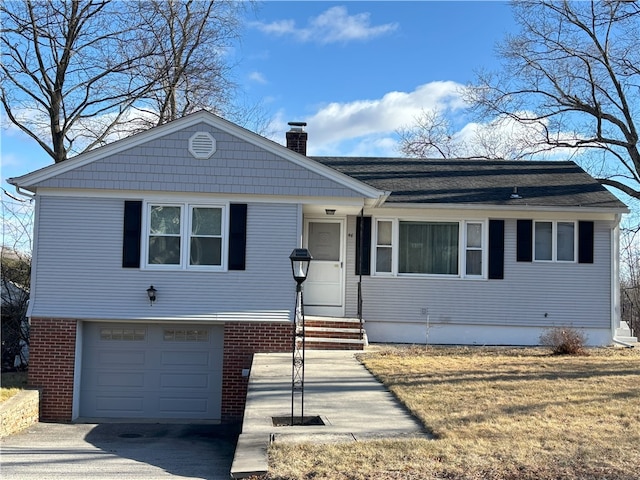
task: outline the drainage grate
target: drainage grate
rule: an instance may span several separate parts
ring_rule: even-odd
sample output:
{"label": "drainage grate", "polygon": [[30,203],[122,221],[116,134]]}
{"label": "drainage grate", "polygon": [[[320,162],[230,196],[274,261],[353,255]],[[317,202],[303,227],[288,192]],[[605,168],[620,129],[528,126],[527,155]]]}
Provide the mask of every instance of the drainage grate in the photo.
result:
{"label": "drainage grate", "polygon": [[291,416],[284,416],[272,417],[272,422],[273,426],[321,426],[325,426],[326,424],[322,417],[318,415],[313,416],[303,416],[305,417],[295,416],[293,418],[293,425]]}

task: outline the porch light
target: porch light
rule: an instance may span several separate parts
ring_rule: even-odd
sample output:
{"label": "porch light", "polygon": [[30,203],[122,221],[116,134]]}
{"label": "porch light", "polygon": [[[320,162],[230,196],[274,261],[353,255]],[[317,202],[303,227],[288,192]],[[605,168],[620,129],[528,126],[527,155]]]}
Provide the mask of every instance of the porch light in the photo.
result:
{"label": "porch light", "polygon": [[298,289],[300,289],[302,283],[306,280],[310,262],[312,257],[308,249],[302,248],[297,248],[292,251],[290,258],[293,277],[297,283]]}
{"label": "porch light", "polygon": [[147,291],[148,297],[150,301],[151,307],[153,304],[156,300],[156,295],[157,291],[152,285],[145,291]]}
{"label": "porch light", "polygon": [[330,209],[326,208],[325,211],[326,215],[330,216],[334,216],[336,212],[336,210],[334,209]]}

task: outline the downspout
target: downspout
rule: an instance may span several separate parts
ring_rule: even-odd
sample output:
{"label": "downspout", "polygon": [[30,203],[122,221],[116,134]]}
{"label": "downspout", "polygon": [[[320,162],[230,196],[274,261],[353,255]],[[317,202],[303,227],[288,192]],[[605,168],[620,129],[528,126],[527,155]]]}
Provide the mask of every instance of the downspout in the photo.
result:
{"label": "downspout", "polygon": [[611,260],[611,333],[613,343],[629,348],[634,348],[634,345],[621,341],[616,339],[616,331],[620,324],[620,290],[619,267],[619,259],[620,227],[621,215],[616,213],[615,220],[615,225],[611,232],[612,255]]}
{"label": "downspout", "polygon": [[[15,184],[11,184],[14,185],[16,192],[20,195],[29,198],[30,200],[34,200],[36,196],[35,194],[28,193],[22,190],[21,187]],[[9,193],[5,191],[5,193],[9,196],[13,198]]]}
{"label": "downspout", "polygon": [[363,320],[362,307],[363,303],[362,294],[362,271],[363,243],[364,245],[363,238],[364,236],[362,232],[363,225],[364,219],[364,206],[360,213],[360,225],[359,248],[359,258],[357,259],[359,266],[358,270],[359,272],[359,276],[357,293],[358,299],[357,297],[358,304],[357,308],[359,323],[360,336],[360,340],[363,340]]}

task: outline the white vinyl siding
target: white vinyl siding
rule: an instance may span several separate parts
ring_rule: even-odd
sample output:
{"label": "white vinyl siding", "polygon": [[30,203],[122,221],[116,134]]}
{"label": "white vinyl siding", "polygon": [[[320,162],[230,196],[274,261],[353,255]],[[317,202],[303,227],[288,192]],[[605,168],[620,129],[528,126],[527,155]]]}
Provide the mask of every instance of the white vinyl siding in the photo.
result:
{"label": "white vinyl siding", "polygon": [[[596,221],[594,225],[594,264],[547,262],[516,262],[516,219],[505,219],[504,279],[475,282],[461,281],[455,277],[435,276],[362,276],[363,316],[366,322],[388,322],[392,324],[413,323],[426,325],[427,315],[432,329],[444,325],[562,326],[566,325],[589,328],[609,328],[611,324],[611,239],[610,222]],[[348,271],[348,312],[357,312],[357,278],[351,266]],[[347,248],[353,254],[354,246]]]}
{"label": "white vinyl siding", "polygon": [[[39,238],[34,251],[37,262],[34,279],[35,293],[32,303],[32,315],[45,317],[122,319],[133,318],[171,318],[224,321],[231,318],[253,320],[288,320],[293,307],[291,297],[292,282],[289,255],[298,244],[298,207],[294,204],[248,204],[247,215],[246,270],[212,273],[196,270],[122,269],[123,200],[116,198],[45,197],[39,196]],[[151,284],[158,290],[156,302],[150,307],[146,290]]]}

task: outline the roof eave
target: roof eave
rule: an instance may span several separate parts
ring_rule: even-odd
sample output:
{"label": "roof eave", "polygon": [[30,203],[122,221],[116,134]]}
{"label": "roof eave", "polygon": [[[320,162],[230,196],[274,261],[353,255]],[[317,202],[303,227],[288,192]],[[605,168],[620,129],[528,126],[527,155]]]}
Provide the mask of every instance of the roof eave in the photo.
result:
{"label": "roof eave", "polygon": [[577,205],[563,206],[557,206],[522,204],[503,205],[497,204],[443,203],[400,203],[388,202],[380,205],[376,205],[377,207],[405,209],[447,209],[451,210],[456,209],[465,210],[510,210],[544,212],[586,212],[616,214],[622,214],[631,213],[628,207],[597,207]]}

